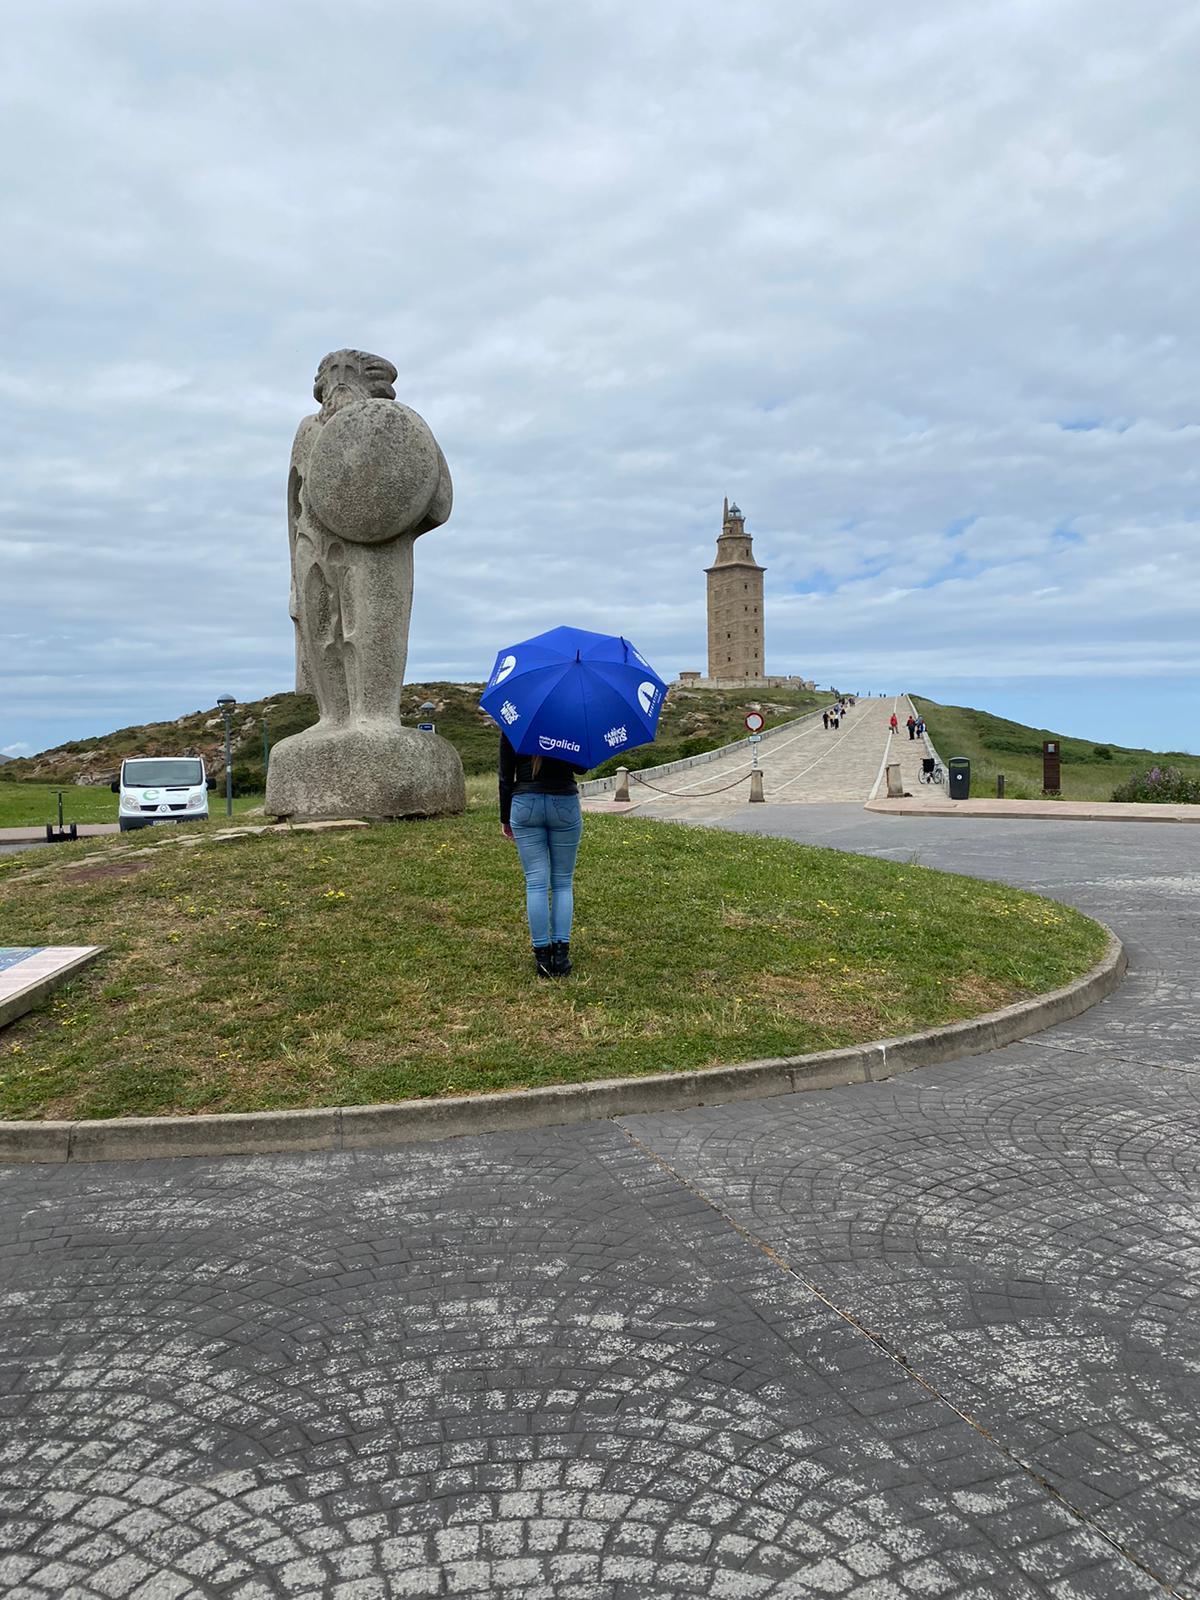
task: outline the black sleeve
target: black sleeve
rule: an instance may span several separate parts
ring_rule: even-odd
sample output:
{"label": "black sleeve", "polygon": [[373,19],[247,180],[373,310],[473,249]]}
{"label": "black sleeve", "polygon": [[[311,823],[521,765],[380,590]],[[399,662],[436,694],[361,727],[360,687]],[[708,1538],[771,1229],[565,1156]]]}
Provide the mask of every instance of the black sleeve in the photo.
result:
{"label": "black sleeve", "polygon": [[516,753],[507,738],[501,733],[499,751],[498,774],[500,815],[502,824],[509,825],[512,799],[516,778]]}

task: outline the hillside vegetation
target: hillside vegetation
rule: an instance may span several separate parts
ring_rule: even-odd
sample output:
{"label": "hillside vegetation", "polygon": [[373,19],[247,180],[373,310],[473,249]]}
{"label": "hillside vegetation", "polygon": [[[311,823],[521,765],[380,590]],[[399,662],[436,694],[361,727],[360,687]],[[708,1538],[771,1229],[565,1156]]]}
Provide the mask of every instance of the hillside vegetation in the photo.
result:
{"label": "hillside vegetation", "polygon": [[[1,783],[34,782],[64,785],[108,785],[125,757],[139,755],[196,754],[204,757],[210,773],[219,774],[224,768],[224,734],[221,714],[215,707],[192,712],[172,721],[130,726],[109,733],[69,742],[39,754],[6,763]],[[671,687],[662,715],[656,742],[618,758],[633,767],[678,759],[745,736],[744,715],[751,703],[760,705],[768,727],[806,713],[829,699],[810,691],[772,690],[757,703],[751,691],[709,691]],[[498,734],[495,724],[477,705],[483,684],[435,682],[405,685],[400,706],[402,720],[410,726],[427,719],[458,749],[468,775],[495,770]],[[235,794],[259,793],[264,789],[263,729],[272,745],[317,721],[317,705],[311,696],[283,693],[236,706],[233,716],[233,761]],[[620,763],[614,760],[597,769],[602,774]],[[419,709],[428,701],[434,709],[426,714]]]}
{"label": "hillside vegetation", "polygon": [[1008,798],[1038,798],[1042,792],[1042,741],[1056,739],[1061,745],[1061,794],[1066,799],[1111,800],[1118,786],[1155,768],[1177,767],[1184,775],[1200,781],[1200,757],[1181,752],[1159,752],[1140,748],[1103,744],[1021,724],[978,709],[944,704],[913,694],[912,702],[922,716],[943,763],[953,756],[966,756],[971,762],[971,792],[973,797],[995,796],[997,773],[1004,773]]}

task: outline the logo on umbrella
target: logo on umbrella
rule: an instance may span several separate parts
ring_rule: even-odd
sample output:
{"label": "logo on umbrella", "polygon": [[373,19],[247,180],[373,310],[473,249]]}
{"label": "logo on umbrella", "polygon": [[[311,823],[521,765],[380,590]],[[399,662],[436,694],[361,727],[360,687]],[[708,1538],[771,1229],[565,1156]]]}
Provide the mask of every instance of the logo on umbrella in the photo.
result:
{"label": "logo on umbrella", "polygon": [[580,753],[580,745],[567,739],[541,735],[538,742],[541,749],[546,752],[550,752],[556,749],[566,750],[575,753]]}
{"label": "logo on umbrella", "polygon": [[643,681],[637,688],[637,697],[643,711],[649,715],[658,693],[657,685],[648,681]]}
{"label": "logo on umbrella", "polygon": [[515,654],[509,654],[503,660],[497,669],[493,679],[493,686],[501,683],[512,673],[516,666],[517,659]]}

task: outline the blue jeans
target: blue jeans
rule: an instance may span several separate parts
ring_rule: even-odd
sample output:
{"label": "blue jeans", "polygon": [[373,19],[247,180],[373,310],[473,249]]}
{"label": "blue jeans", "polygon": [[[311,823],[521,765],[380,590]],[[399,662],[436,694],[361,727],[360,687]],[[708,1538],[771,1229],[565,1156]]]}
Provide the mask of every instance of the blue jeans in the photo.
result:
{"label": "blue jeans", "polygon": [[573,914],[573,875],[582,829],[581,805],[577,795],[530,794],[514,795],[511,805],[510,822],[526,881],[526,909],[532,944],[539,949],[552,941],[569,941]]}

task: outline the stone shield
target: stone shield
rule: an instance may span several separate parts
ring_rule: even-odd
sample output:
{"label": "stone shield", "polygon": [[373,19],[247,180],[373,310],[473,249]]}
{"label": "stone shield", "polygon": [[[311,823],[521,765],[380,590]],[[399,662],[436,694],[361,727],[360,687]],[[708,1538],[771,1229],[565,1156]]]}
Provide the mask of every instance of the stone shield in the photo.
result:
{"label": "stone shield", "polygon": [[325,423],[310,455],[305,476],[305,497],[313,512],[328,529],[347,541],[366,544],[384,543],[417,527],[428,512],[439,484],[440,460],[437,444],[429,427],[414,410],[388,399],[370,399],[350,404]]}

